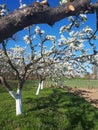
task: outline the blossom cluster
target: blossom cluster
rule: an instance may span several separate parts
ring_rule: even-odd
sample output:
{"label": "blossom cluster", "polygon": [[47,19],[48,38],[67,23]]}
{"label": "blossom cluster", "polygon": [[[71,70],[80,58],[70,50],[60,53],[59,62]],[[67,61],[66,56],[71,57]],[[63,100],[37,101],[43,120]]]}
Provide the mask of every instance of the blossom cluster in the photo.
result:
{"label": "blossom cluster", "polygon": [[61,5],[67,3],[69,1],[67,0],[60,0],[60,3]]}
{"label": "blossom cluster", "polygon": [[19,7],[20,9],[26,7],[27,5],[22,3],[22,0],[19,0],[20,6]]}
{"label": "blossom cluster", "polygon": [[46,39],[49,40],[55,40],[57,38],[54,36],[50,35],[46,35]]}
{"label": "blossom cluster", "polygon": [[29,44],[30,44],[31,41],[29,36],[27,35],[26,34],[23,38],[26,43]]}
{"label": "blossom cluster", "polygon": [[38,27],[37,25],[35,29],[35,34],[45,34],[45,31],[40,29],[39,25]]}
{"label": "blossom cluster", "polygon": [[8,10],[6,9],[6,5],[4,4],[2,5],[0,5],[0,17],[2,17],[8,14]]}

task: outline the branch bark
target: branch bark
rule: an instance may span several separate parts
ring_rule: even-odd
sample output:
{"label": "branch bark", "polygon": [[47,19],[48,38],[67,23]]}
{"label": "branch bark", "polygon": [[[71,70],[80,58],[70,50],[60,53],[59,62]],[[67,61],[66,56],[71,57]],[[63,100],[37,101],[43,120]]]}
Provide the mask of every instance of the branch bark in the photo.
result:
{"label": "branch bark", "polygon": [[7,82],[5,78],[6,77],[0,76],[1,83],[5,86],[8,91],[12,91],[12,89],[8,83]]}
{"label": "branch bark", "polygon": [[7,59],[7,61],[11,67],[16,73],[19,80],[21,80],[18,70],[16,69],[9,57],[7,53],[6,46],[4,42],[2,42],[2,45],[4,53]]}
{"label": "branch bark", "polygon": [[[85,11],[88,10],[88,6],[90,5],[90,0],[74,0],[73,2],[69,2],[62,6],[54,7],[56,8],[51,8],[47,6],[44,6],[37,2],[34,3],[30,6],[28,6],[24,8],[17,10],[16,10],[12,13],[6,16],[1,18],[0,21],[0,43],[4,40],[8,39],[8,38],[12,37],[12,35],[28,26],[29,26],[33,24],[39,24],[43,23],[45,24],[52,25],[56,22],[69,16],[71,16],[81,12],[81,11]],[[74,10],[69,8],[70,4],[73,8],[74,6]]]}

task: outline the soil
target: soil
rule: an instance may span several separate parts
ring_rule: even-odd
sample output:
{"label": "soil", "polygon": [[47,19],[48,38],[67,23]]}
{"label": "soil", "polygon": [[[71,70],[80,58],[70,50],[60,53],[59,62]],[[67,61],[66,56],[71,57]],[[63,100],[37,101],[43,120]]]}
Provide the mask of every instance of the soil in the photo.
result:
{"label": "soil", "polygon": [[86,100],[91,103],[94,107],[98,108],[98,88],[71,88],[67,87],[67,90],[72,93],[73,93],[78,96],[85,98],[85,100]]}

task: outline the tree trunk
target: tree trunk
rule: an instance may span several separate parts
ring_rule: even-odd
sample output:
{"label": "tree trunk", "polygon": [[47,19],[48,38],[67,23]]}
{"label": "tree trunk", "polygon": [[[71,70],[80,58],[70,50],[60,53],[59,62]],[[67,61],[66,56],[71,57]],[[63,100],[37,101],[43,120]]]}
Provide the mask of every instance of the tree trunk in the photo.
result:
{"label": "tree trunk", "polygon": [[40,81],[36,92],[36,95],[38,95],[40,91],[40,88],[42,91],[43,87],[43,81]]}
{"label": "tree trunk", "polygon": [[21,115],[22,113],[22,96],[21,98],[22,89],[19,89],[23,87],[19,87],[22,85],[18,86],[17,92],[15,93],[7,82],[5,78],[2,76],[0,76],[0,81],[1,79],[2,84],[4,84],[12,98],[15,99],[16,103],[16,115]]}
{"label": "tree trunk", "polygon": [[41,91],[43,88],[43,81],[41,81]]}
{"label": "tree trunk", "polygon": [[40,81],[37,89],[36,94],[37,95],[38,95],[41,88],[41,83]]}
{"label": "tree trunk", "polygon": [[19,89],[17,89],[17,93],[15,95],[14,91],[9,91],[10,95],[15,99],[16,105],[16,114],[17,116],[22,114],[22,101],[21,92],[23,92]]}
{"label": "tree trunk", "polygon": [[16,97],[15,101],[16,99],[16,115],[21,115],[22,113],[22,103],[21,90],[18,89],[17,92]]}

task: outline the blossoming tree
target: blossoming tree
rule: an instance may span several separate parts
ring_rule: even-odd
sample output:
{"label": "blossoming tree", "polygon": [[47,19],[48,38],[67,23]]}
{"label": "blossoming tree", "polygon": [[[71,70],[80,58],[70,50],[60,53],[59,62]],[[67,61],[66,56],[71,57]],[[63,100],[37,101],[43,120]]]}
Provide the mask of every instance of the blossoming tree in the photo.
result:
{"label": "blossoming tree", "polygon": [[[18,45],[17,44],[14,48],[10,48],[8,51],[7,48],[8,41],[6,41],[2,42],[2,49],[0,52],[0,58],[1,64],[0,62],[1,67],[0,78],[2,82],[5,86],[11,96],[15,99],[16,103],[16,115],[20,115],[22,112],[22,105],[21,96],[23,85],[24,83],[31,73],[37,72],[38,70],[46,67],[54,63],[53,62],[52,60],[47,60],[54,55],[55,58],[56,56],[55,50],[56,49],[52,50],[53,47],[55,47],[55,36],[47,35],[45,34],[43,30],[39,29],[41,28],[37,26],[36,27],[34,31],[34,35],[32,36],[31,37],[30,27],[27,28],[28,34],[29,35],[25,35],[24,38],[23,38],[26,43],[26,45],[25,47],[21,47]],[[7,73],[13,73],[17,78],[18,82],[16,88],[17,88],[17,92],[14,92],[13,88],[10,85],[6,79],[5,75],[4,74]],[[50,41],[48,42],[50,43],[52,48],[48,49],[47,51],[47,46],[44,45],[46,41]],[[39,40],[39,41],[36,42],[36,39],[38,36]],[[29,51],[25,51],[29,49],[31,51],[27,52]]]}
{"label": "blossoming tree", "polygon": [[[20,1],[20,9],[10,15],[6,9],[5,6],[0,6],[1,7],[0,14],[1,19],[0,20],[0,31],[2,34],[0,33],[0,48],[1,46],[0,53],[0,79],[1,81],[5,86],[11,96],[15,99],[16,105],[16,115],[18,115],[22,114],[22,99],[21,95],[24,83],[28,79],[29,75],[33,73],[39,76],[40,83],[36,94],[38,94],[40,89],[43,88],[43,80],[47,77],[49,77],[53,79],[58,78],[58,79],[63,77],[64,76],[69,77],[73,77],[77,74],[81,74],[81,73],[85,72],[87,67],[90,67],[90,64],[98,64],[98,52],[96,47],[93,41],[97,39],[96,33],[97,29],[94,31],[88,26],[86,26],[82,28],[80,28],[81,24],[85,22],[87,19],[86,15],[82,14],[85,12],[93,11],[96,7],[91,5],[89,0],[82,0],[78,1],[76,0],[73,2],[60,1],[61,4],[65,4],[65,6],[63,5],[54,9],[50,9],[50,7],[47,7],[42,5],[38,2],[34,3],[32,6],[28,7],[24,4],[23,5],[21,0]],[[30,25],[38,23],[47,23],[51,25],[56,21],[68,16],[72,17],[67,18],[69,19],[69,24],[65,25],[60,28],[60,36],[58,40],[55,36],[47,35],[45,31],[43,30],[38,26],[28,26]],[[16,32],[24,28],[25,27],[26,27],[27,33],[22,39],[23,39],[25,43],[24,47],[17,45],[16,46],[12,48],[8,48],[7,46],[9,43],[9,39],[7,39],[11,36]],[[8,82],[5,76],[5,73],[11,73],[17,77],[18,82],[16,88],[16,93],[14,90]],[[86,43],[89,43],[90,49],[86,48]],[[51,16],[45,19],[43,18],[47,15]],[[37,16],[35,17],[39,19],[37,22],[33,16]],[[38,18],[43,12],[43,17]],[[32,19],[28,22],[27,20],[28,18]],[[5,21],[4,25],[3,27],[2,21]],[[25,18],[23,22],[21,18]],[[87,5],[88,3],[90,6],[89,8]],[[75,15],[76,14],[77,15],[73,17],[71,15]],[[10,19],[10,22],[6,20]],[[18,18],[20,21],[17,20],[17,16]],[[77,2],[78,4],[75,3]],[[63,15],[60,14],[62,13]],[[55,14],[55,19],[54,17]],[[33,32],[32,30],[33,27]]]}

